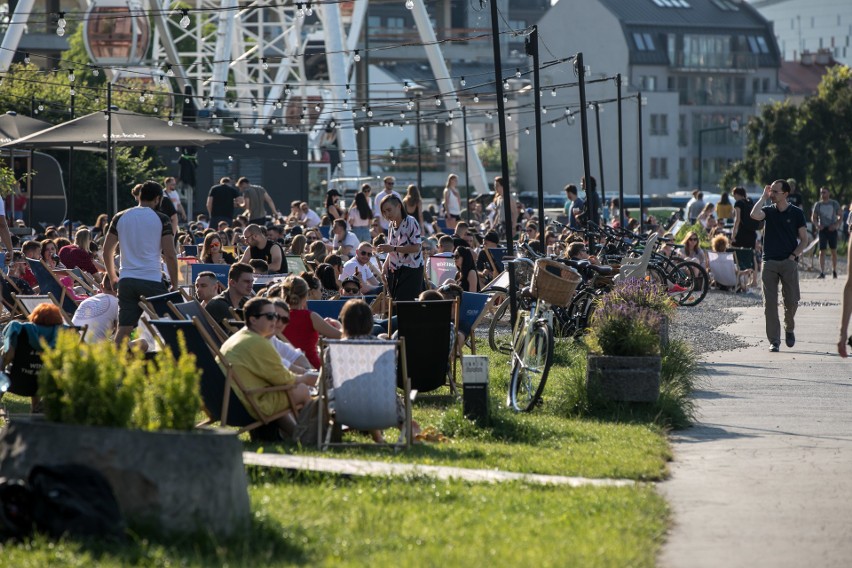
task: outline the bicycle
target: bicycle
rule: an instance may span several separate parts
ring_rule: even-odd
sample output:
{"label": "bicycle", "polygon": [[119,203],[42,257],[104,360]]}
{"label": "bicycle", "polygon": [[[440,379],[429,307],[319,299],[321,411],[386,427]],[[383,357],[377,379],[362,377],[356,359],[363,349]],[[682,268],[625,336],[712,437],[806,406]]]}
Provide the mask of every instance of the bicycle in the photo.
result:
{"label": "bicycle", "polygon": [[[581,279],[578,271],[552,260],[539,258],[536,262],[531,289],[524,289],[519,296],[530,300],[530,310],[519,310],[512,337],[512,371],[508,390],[507,403],[513,410],[529,412],[539,403],[553,359],[554,343],[554,317],[553,304],[564,306],[569,303]],[[547,267],[552,267],[559,271],[559,276],[549,271]],[[567,270],[568,278],[563,277]]]}

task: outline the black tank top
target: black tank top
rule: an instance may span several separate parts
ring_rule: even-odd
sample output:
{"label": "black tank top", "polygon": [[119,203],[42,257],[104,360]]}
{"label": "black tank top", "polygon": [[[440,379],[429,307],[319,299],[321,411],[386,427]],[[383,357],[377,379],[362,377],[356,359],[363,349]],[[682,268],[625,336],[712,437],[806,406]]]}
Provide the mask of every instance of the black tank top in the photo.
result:
{"label": "black tank top", "polygon": [[282,246],[278,243],[268,239],[265,248],[258,248],[253,246],[249,248],[250,258],[256,260],[262,260],[271,266],[272,258],[271,250],[276,246],[281,248],[281,257],[282,259],[280,271],[274,272],[270,269],[270,273],[287,273],[288,272],[285,254]]}

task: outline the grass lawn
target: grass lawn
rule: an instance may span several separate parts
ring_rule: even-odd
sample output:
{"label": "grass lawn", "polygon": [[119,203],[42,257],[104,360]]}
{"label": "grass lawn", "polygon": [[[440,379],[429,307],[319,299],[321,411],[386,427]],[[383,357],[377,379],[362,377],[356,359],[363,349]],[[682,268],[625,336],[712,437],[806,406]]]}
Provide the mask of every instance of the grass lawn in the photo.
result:
{"label": "grass lawn", "polygon": [[40,538],[28,544],[0,545],[4,565],[21,567],[66,566],[286,566],[290,565],[373,566],[493,565],[498,566],[653,566],[666,529],[668,509],[651,487],[621,488],[581,488],[547,487],[513,483],[497,485],[434,481],[426,479],[345,479],[311,475],[288,476],[279,473],[254,470],[251,493],[254,521],[248,536],[228,542],[215,542],[203,536],[169,540],[134,537],[126,545],[85,545],[66,541],[53,544]]}
{"label": "grass lawn", "polygon": [[[23,544],[0,544],[0,566],[172,566],[384,565],[429,566],[438,565],[653,566],[668,524],[667,506],[649,484],[623,488],[543,486],[522,483],[484,484],[416,478],[349,478],[249,468],[253,520],[248,533],[225,543],[203,535],[180,536],[132,535],[127,543],[87,545],[69,541],[51,542],[41,537]],[[479,345],[478,352],[490,358],[491,421],[481,428],[461,416],[460,402],[449,396],[420,396],[414,406],[414,415],[423,428],[433,427],[449,438],[445,443],[424,443],[397,454],[375,447],[330,451],[322,455],[535,473],[652,480],[665,478],[670,453],[663,429],[650,411],[588,414],[577,418],[575,392],[582,380],[581,350],[558,341],[554,364],[544,393],[545,403],[530,414],[515,414],[504,407],[509,371],[507,357]],[[312,449],[246,442],[246,448],[266,452],[318,453]],[[3,401],[11,412],[28,412],[28,401],[8,395]],[[398,432],[387,431],[388,439]]]}

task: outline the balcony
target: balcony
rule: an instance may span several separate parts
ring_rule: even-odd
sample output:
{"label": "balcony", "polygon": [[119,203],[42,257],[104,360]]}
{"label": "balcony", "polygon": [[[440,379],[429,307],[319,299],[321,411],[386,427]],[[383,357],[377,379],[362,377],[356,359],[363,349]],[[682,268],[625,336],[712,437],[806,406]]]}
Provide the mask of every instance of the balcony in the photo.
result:
{"label": "balcony", "polygon": [[675,54],[670,66],[676,71],[689,72],[704,72],[711,71],[719,73],[744,73],[755,72],[758,68],[758,55],[745,52],[737,52],[735,53],[708,53],[704,54],[682,53]]}

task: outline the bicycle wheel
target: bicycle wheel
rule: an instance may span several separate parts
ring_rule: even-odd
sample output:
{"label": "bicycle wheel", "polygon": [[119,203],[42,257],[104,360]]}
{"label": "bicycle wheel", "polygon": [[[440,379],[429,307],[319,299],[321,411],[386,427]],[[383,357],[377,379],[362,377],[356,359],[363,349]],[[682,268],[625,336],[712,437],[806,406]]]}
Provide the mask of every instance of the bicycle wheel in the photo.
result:
{"label": "bicycle wheel", "polygon": [[665,271],[660,265],[654,264],[649,264],[646,269],[645,278],[648,282],[655,284],[661,288],[665,289],[667,284],[667,276]]}
{"label": "bicycle wheel", "polygon": [[517,349],[513,354],[514,362],[509,387],[509,406],[516,411],[531,411],[540,399],[553,358],[554,341],[552,333],[548,325],[543,321],[537,321],[533,325],[527,337],[518,342]]}
{"label": "bicycle wheel", "polygon": [[512,336],[510,324],[510,302],[508,296],[504,296],[502,301],[497,307],[493,314],[489,324],[488,335],[489,346],[492,350],[508,354],[512,352]]}
{"label": "bicycle wheel", "polygon": [[705,269],[699,264],[693,261],[683,261],[676,264],[674,270],[668,275],[673,284],[685,289],[670,294],[681,306],[694,306],[700,303],[707,294],[709,287],[709,277]]}

